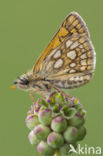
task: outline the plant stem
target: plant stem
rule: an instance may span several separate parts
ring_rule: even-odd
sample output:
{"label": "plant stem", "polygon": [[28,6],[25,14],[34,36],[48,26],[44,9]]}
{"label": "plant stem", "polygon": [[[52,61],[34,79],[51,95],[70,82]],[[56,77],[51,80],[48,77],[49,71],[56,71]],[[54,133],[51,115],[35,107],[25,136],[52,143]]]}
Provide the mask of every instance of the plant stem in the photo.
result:
{"label": "plant stem", "polygon": [[60,151],[58,150],[57,150],[54,155],[55,156],[62,156]]}

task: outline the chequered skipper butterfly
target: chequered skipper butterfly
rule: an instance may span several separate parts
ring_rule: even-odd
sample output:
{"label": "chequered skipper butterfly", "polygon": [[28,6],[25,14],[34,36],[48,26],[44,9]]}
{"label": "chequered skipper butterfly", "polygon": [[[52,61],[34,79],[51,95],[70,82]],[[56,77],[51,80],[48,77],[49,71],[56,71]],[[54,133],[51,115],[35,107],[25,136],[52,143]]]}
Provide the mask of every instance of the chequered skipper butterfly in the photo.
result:
{"label": "chequered skipper butterfly", "polygon": [[65,89],[70,89],[78,87],[90,81],[91,77],[92,78],[95,67],[95,52],[92,43],[91,44],[89,33],[85,23],[78,13],[72,12],[64,21],[56,34],[48,45],[39,58],[31,71],[19,77],[14,83],[16,87],[25,90],[32,90],[35,92],[39,93],[46,94],[50,93],[52,89],[57,89],[59,90],[60,88]]}

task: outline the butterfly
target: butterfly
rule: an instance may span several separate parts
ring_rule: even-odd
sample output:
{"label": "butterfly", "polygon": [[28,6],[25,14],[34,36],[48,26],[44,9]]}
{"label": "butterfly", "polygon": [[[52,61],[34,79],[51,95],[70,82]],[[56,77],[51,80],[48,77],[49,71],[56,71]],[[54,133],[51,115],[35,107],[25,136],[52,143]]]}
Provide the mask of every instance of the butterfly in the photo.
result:
{"label": "butterfly", "polygon": [[32,70],[24,74],[19,77],[14,81],[14,85],[18,88],[25,90],[31,90],[40,94],[44,95],[49,93],[54,89],[60,90],[63,89],[70,89],[78,87],[83,85],[90,81],[93,76],[96,60],[95,51],[93,46],[91,42],[89,33],[85,23],[82,18],[78,13],[74,12],[72,12],[66,18],[63,22],[58,31],[50,42],[37,61],[34,65]]}

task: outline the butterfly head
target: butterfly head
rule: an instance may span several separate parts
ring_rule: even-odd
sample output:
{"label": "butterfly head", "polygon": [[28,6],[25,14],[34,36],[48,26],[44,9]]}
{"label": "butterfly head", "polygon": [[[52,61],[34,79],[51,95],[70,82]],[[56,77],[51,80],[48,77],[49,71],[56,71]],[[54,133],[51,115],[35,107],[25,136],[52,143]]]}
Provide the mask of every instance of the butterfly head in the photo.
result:
{"label": "butterfly head", "polygon": [[31,85],[30,86],[31,78],[31,72],[27,72],[29,73],[24,74],[17,78],[14,82],[15,87],[16,87],[23,90],[29,90]]}

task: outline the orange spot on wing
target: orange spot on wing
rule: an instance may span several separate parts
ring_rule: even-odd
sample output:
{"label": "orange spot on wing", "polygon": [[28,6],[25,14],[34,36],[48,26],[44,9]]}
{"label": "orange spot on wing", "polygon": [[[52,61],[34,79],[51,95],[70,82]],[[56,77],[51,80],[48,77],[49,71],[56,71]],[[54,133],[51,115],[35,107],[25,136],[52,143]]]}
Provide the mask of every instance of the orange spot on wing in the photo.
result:
{"label": "orange spot on wing", "polygon": [[61,27],[61,28],[58,35],[60,36],[64,36],[68,34],[68,31],[63,27]]}
{"label": "orange spot on wing", "polygon": [[57,47],[60,43],[59,39],[57,38],[55,41],[55,42],[52,48],[53,48],[53,49]]}
{"label": "orange spot on wing", "polygon": [[61,27],[57,35],[54,39],[54,42],[53,49],[57,47],[60,43],[59,38],[65,37],[68,33],[68,31],[63,27]]}
{"label": "orange spot on wing", "polygon": [[76,30],[76,29],[72,29],[71,31],[74,35],[75,34],[77,33]]}

